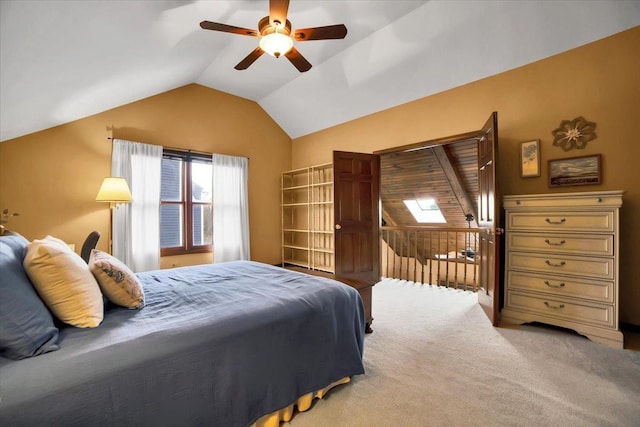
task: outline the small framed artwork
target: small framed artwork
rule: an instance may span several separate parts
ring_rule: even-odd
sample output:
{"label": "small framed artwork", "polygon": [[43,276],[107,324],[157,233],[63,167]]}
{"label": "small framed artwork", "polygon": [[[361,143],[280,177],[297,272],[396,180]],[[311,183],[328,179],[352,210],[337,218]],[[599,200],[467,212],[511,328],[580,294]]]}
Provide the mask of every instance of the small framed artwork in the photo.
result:
{"label": "small framed artwork", "polygon": [[521,177],[525,178],[532,177],[538,177],[541,175],[540,156],[540,144],[538,139],[533,141],[523,142],[522,141],[520,151],[520,163]]}
{"label": "small framed artwork", "polygon": [[601,184],[601,154],[552,160],[548,162],[549,172],[549,186],[552,187],[578,185]]}

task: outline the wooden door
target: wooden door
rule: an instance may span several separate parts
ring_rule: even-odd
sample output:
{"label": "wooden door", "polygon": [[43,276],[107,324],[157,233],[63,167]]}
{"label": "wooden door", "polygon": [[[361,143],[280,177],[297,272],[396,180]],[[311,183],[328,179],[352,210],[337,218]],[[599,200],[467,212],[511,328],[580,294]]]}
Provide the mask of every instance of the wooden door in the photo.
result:
{"label": "wooden door", "polygon": [[334,171],[335,267],[336,276],[374,283],[380,281],[380,241],[379,237],[380,183],[380,160],[379,155],[334,151],[333,163]]}
{"label": "wooden door", "polygon": [[478,144],[478,168],[479,188],[478,207],[479,247],[480,279],[478,295],[479,302],[494,326],[498,325],[499,318],[500,288],[500,247],[501,231],[499,227],[499,197],[497,189],[496,170],[497,144],[497,112],[493,112],[481,131]]}

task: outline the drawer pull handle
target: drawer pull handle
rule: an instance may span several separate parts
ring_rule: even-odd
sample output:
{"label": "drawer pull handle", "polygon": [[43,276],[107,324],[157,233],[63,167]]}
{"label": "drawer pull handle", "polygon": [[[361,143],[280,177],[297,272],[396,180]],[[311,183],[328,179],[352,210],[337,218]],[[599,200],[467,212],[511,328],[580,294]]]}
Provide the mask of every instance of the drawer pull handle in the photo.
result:
{"label": "drawer pull handle", "polygon": [[562,309],[566,306],[564,304],[560,304],[556,306],[550,304],[549,302],[545,301],[544,304],[549,308],[559,310],[557,309]]}
{"label": "drawer pull handle", "polygon": [[567,242],[564,240],[559,241],[561,242],[556,243],[552,242],[548,239],[545,239],[545,243],[552,246],[561,246],[565,244]]}
{"label": "drawer pull handle", "polygon": [[553,221],[549,218],[546,218],[545,221],[550,224],[556,224],[556,225],[565,223],[566,222],[566,218],[563,218],[558,221]]}
{"label": "drawer pull handle", "polygon": [[550,266],[555,267],[563,267],[566,263],[565,261],[561,261],[559,264],[555,264],[548,260],[545,260],[545,263]]}
{"label": "drawer pull handle", "polygon": [[553,285],[548,281],[544,281],[545,285],[546,285],[551,288],[561,288],[565,286],[565,284],[564,282],[560,283],[557,285]]}

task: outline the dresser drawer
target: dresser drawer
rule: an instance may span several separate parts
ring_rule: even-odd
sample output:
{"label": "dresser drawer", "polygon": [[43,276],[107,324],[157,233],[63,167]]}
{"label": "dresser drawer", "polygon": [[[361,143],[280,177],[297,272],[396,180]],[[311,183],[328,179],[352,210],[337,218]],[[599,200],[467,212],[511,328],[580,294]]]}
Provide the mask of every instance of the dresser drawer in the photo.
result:
{"label": "dresser drawer", "polygon": [[595,212],[549,212],[541,213],[515,212],[507,214],[508,229],[512,231],[518,230],[541,231],[571,231],[606,232],[613,231],[614,227],[614,217],[613,212]]}
{"label": "dresser drawer", "polygon": [[611,327],[615,326],[614,306],[594,303],[584,303],[569,299],[555,298],[557,297],[548,298],[538,295],[521,293],[513,291],[508,291],[506,305],[510,309],[530,312],[549,317],[601,326]]}
{"label": "dresser drawer", "polygon": [[610,303],[614,302],[614,281],[598,281],[582,279],[578,280],[566,277],[509,271],[507,274],[507,288],[510,290],[522,290],[527,291],[542,292],[563,297],[574,297],[592,300],[597,302]]}
{"label": "dresser drawer", "polygon": [[559,275],[573,275],[612,280],[614,279],[614,258],[608,258],[585,257],[567,256],[562,256],[551,254],[545,254],[521,252],[509,252],[507,258],[507,268],[543,273],[549,273]]}
{"label": "dresser drawer", "polygon": [[601,235],[573,234],[526,233],[512,232],[507,234],[507,243],[510,250],[523,251],[536,251],[554,253],[562,253],[584,255],[589,255],[612,256],[614,251],[613,246],[613,235],[609,234]]}

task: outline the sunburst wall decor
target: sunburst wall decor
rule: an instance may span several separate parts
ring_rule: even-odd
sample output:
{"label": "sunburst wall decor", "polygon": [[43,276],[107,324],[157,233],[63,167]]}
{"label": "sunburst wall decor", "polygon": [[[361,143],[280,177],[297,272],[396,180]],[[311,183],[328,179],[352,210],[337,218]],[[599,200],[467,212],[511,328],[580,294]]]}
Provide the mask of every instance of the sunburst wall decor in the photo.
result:
{"label": "sunburst wall decor", "polygon": [[582,149],[586,148],[587,142],[594,140],[597,136],[595,132],[596,123],[587,121],[587,120],[580,116],[572,120],[563,120],[558,128],[551,132],[554,137],[553,146],[560,146],[563,150],[568,151],[574,148]]}

